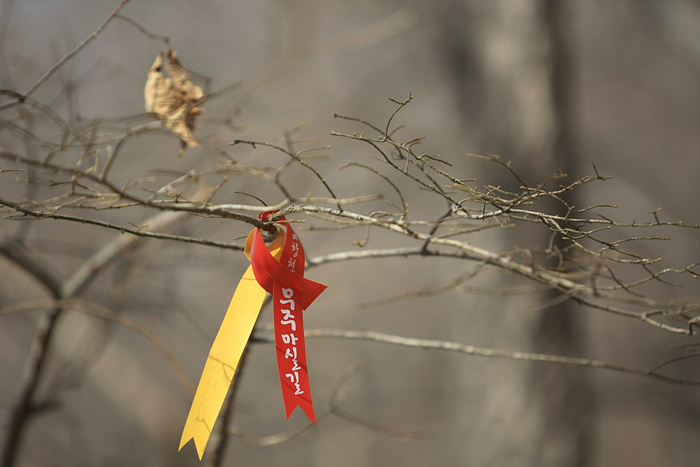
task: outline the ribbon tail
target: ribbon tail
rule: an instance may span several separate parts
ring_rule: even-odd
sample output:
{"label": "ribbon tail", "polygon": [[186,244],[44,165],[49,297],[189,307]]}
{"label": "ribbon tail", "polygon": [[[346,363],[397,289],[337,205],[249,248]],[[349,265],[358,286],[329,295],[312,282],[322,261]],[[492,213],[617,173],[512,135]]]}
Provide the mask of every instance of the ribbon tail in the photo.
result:
{"label": "ribbon tail", "polygon": [[315,415],[314,413],[313,404],[309,401],[305,401],[301,402],[296,402],[292,404],[286,405],[285,403],[285,409],[287,420],[298,406],[300,407],[305,414],[306,414],[315,426],[316,422]]}
{"label": "ribbon tail", "polygon": [[200,461],[201,460],[213,428],[233,378],[236,368],[250,336],[267,293],[256,281],[251,265],[246,271],[237,287],[221,326],[213,344],[204,368],[182,435],[179,451],[193,438]]}
{"label": "ribbon tail", "polygon": [[315,425],[315,418],[308,373],[303,316],[304,310],[295,301],[296,294],[294,289],[283,288],[279,283],[275,283],[273,298],[274,302],[273,306],[276,350],[279,375],[286,416],[288,419],[297,407],[301,408]]}

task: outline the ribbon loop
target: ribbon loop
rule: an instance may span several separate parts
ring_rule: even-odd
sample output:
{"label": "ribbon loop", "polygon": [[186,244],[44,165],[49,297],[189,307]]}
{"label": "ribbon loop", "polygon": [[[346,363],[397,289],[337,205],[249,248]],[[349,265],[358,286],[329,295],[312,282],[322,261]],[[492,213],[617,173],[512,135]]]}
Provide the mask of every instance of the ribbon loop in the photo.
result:
{"label": "ribbon loop", "polygon": [[[257,282],[267,291],[272,294],[274,284],[278,283],[286,287],[295,289],[297,296],[296,300],[305,310],[327,287],[303,277],[305,258],[301,244],[290,226],[286,223],[287,233],[283,254],[280,262],[274,259],[266,247],[260,231],[256,229],[252,240],[251,261]],[[294,252],[295,245],[299,248]]]}

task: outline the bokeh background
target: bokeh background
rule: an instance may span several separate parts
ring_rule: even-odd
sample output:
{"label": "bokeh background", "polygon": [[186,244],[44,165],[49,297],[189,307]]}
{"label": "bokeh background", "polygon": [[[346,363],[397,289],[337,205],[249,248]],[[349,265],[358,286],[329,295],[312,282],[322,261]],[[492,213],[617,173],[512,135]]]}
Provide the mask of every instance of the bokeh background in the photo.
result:
{"label": "bokeh background", "polygon": [[[619,220],[652,220],[648,211],[661,207],[664,220],[700,221],[700,3],[692,0],[491,0],[380,1],[290,0],[192,2],[131,0],[121,12],[154,34],[166,35],[186,68],[213,78],[214,91],[240,81],[240,86],[208,103],[194,134],[208,142],[179,156],[178,139],[162,134],[131,138],[111,176],[124,183],[133,173],[212,169],[220,160],[217,148],[248,165],[279,165],[284,158],[270,151],[225,145],[236,138],[284,144],[283,132],[304,125],[294,136],[307,147],[333,145],[315,165],[341,196],[387,192],[385,181],[361,171],[336,170],[350,159],[372,164],[372,148],[331,136],[330,132],[366,131],[360,124],[334,118],[334,113],[359,117],[383,127],[395,106],[388,98],[416,98],[398,117],[404,137],[426,136],[421,151],[441,154],[453,163],[453,173],[496,185],[510,183],[503,169],[465,157],[467,153],[498,154],[533,185],[560,168],[571,177],[593,174],[591,164],[614,179],[585,187],[576,196],[574,205],[616,204]],[[487,359],[366,342],[319,339],[307,342],[311,383],[318,412],[330,403],[336,382],[354,365],[360,368],[348,383],[345,410],[377,425],[365,426],[329,414],[313,429],[280,445],[255,446],[233,436],[222,465],[394,466],[694,466],[700,457],[700,398],[697,390],[602,371]],[[693,337],[671,335],[639,322],[576,307],[529,310],[543,295],[485,295],[464,289],[362,309],[359,305],[446,282],[472,266],[464,262],[425,258],[335,263],[308,273],[330,287],[306,314],[306,327],[369,330],[497,348],[589,357],[647,369],[678,353],[670,346],[697,342]],[[153,344],[132,330],[77,314],[63,317],[39,398],[18,455],[16,466],[199,465],[192,444],[176,452],[191,398]],[[163,338],[196,383],[235,285],[248,264],[243,254],[197,246],[151,240],[137,243],[94,282],[84,297],[138,320]],[[143,113],[145,74],[163,45],[118,19],[33,95],[76,126]],[[23,92],[57,60],[96,30],[118,1],[69,1],[5,0],[0,3],[0,87]],[[303,413],[284,418],[272,346],[253,345],[240,385],[232,423],[252,436],[270,436],[304,424]],[[18,238],[60,277],[69,277],[86,259],[120,234],[94,227],[49,221],[22,223],[0,220],[0,236]],[[0,430],[7,426],[39,313],[0,315]],[[666,267],[683,267],[700,259],[700,241],[696,230],[657,231],[674,239],[640,246],[640,254],[663,258]],[[0,305],[44,297],[42,289],[10,262],[0,258]],[[545,244],[549,235],[536,229],[508,229],[473,235],[473,243],[499,251]],[[355,249],[366,232],[301,230],[308,256]],[[250,228],[230,221],[196,218],[177,223],[173,232],[225,241],[239,240]],[[219,202],[250,202],[233,192],[242,188],[274,204],[280,193],[251,176],[240,175],[217,195]],[[444,206],[415,189],[409,203],[416,218],[434,219]],[[297,194],[325,194],[321,185],[302,170],[291,170],[286,181]],[[0,126],[0,148],[32,154],[29,140]],[[90,215],[136,225],[153,213],[133,211]],[[698,378],[697,361],[690,358],[668,369],[675,377]],[[406,245],[407,240],[372,231],[368,247]],[[477,283],[485,287],[528,285],[494,273]],[[28,188],[4,173],[0,186],[16,198]],[[683,289],[653,290],[667,298],[698,295],[697,283]],[[49,139],[58,137],[38,120],[31,129]],[[16,110],[2,113],[2,121],[18,115]],[[398,179],[400,188],[411,191],[409,182]],[[266,309],[260,325],[271,321]]]}

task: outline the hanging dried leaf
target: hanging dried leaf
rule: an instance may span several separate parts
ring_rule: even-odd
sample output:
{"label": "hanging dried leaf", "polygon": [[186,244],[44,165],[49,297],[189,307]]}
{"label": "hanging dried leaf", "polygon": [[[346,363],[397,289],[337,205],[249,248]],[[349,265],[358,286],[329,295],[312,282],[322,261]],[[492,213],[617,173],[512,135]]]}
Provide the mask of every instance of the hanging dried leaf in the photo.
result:
{"label": "hanging dried leaf", "polygon": [[197,105],[198,100],[203,96],[202,88],[194,84],[189,74],[180,64],[177,58],[177,52],[168,48],[165,52],[167,59],[166,68],[171,78],[165,78],[162,73],[163,63],[162,54],[158,54],[152,66],[149,70],[144,92],[146,112],[155,114],[162,120],[164,125],[180,137],[184,147],[198,145],[192,134],[196,117],[203,112]]}

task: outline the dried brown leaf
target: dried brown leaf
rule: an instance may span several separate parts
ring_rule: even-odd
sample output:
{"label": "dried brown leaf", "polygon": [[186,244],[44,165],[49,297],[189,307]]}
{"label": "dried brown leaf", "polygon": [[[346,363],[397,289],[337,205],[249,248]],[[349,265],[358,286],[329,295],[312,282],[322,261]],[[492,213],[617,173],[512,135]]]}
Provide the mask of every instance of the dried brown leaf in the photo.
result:
{"label": "dried brown leaf", "polygon": [[197,105],[198,100],[203,96],[202,88],[194,84],[189,74],[181,65],[178,60],[176,51],[169,49],[164,52],[168,60],[165,66],[170,78],[165,78],[162,72],[163,66],[163,56],[159,53],[148,73],[148,77],[144,91],[146,112],[155,114],[162,120],[164,125],[180,137],[184,147],[189,146],[197,146],[196,140],[192,134],[195,124],[195,118],[201,114],[202,110]]}

